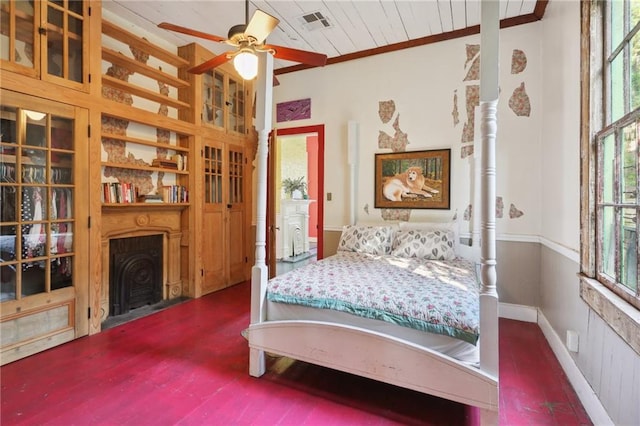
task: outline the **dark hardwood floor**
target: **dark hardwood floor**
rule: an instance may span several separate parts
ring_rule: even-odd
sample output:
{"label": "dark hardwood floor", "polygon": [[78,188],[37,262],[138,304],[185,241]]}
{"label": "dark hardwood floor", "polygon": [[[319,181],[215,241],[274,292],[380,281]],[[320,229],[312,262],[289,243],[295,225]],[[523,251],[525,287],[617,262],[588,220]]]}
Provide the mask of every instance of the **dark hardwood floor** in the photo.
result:
{"label": "dark hardwood floor", "polygon": [[[1,405],[0,424],[5,425],[338,425],[455,425],[472,424],[478,413],[460,404],[343,373],[283,358],[270,358],[268,371],[261,379],[248,376],[248,347],[240,333],[249,322],[250,283],[243,283],[199,299],[187,301],[89,337],[85,337],[1,367]],[[537,325],[502,319],[500,323],[500,389],[501,425],[579,425],[591,423]]]}

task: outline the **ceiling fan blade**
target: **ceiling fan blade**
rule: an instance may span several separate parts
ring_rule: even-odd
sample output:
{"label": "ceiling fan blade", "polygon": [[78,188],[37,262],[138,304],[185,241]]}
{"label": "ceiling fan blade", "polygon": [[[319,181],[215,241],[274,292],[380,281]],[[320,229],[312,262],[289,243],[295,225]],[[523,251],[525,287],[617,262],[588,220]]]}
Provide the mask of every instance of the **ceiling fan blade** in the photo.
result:
{"label": "ceiling fan blade", "polygon": [[226,52],[221,54],[194,67],[188,69],[188,72],[195,74],[201,74],[209,70],[217,67],[221,65],[230,60],[230,56],[234,52]]}
{"label": "ceiling fan blade", "polygon": [[258,9],[254,13],[245,30],[245,35],[254,37],[256,40],[256,44],[262,44],[267,37],[277,26],[280,20]]}
{"label": "ceiling fan blade", "polygon": [[222,37],[202,32],[188,28],[164,22],[160,23],[157,27],[164,29],[197,37],[217,42],[224,42],[228,39]]}
{"label": "ceiling fan blade", "polygon": [[324,54],[301,50],[281,46],[271,45],[264,45],[259,47],[261,51],[266,49],[274,51],[274,56],[279,59],[298,62],[308,65],[317,66],[324,66],[327,61],[327,56]]}

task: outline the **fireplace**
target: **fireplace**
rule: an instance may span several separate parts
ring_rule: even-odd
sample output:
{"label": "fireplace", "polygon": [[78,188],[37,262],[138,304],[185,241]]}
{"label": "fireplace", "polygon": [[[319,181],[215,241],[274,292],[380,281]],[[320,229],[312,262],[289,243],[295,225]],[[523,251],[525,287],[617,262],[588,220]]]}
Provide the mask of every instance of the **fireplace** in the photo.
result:
{"label": "fireplace", "polygon": [[[112,290],[112,278],[120,274],[112,269],[112,262],[117,254],[124,253],[119,244],[112,246],[112,240],[138,240],[138,255],[142,255],[141,264],[158,262],[160,269],[142,267],[137,261],[130,266],[140,274],[133,274],[133,278],[148,283],[153,276],[154,290],[149,291],[146,285],[135,286],[134,291],[141,291],[146,294],[144,303],[154,303],[145,301],[149,294],[153,295],[150,300],[156,300],[160,297],[160,304],[189,295],[188,281],[183,279],[183,274],[188,277],[188,270],[182,268],[181,254],[188,251],[188,244],[182,244],[183,234],[181,219],[184,207],[170,204],[149,205],[140,206],[132,205],[126,207],[105,205],[102,209],[101,228],[102,246],[100,262],[102,274],[102,280],[99,288],[94,289],[95,303],[92,307],[90,321],[90,334],[99,333],[105,321],[111,316],[123,318],[123,314],[113,314],[113,310],[117,305],[117,311],[122,312],[133,309],[130,303],[128,307],[124,306],[131,289],[123,288],[118,291]],[[158,238],[161,243],[153,242],[152,247],[139,240],[146,237]],[[150,255],[151,250],[154,254]]]}
{"label": "fireplace", "polygon": [[109,243],[110,260],[109,265],[110,270],[109,289],[110,300],[109,309],[109,316],[115,316],[125,314],[131,310],[147,305],[151,305],[162,301],[163,295],[162,283],[163,279],[163,235],[156,235],[111,239]]}

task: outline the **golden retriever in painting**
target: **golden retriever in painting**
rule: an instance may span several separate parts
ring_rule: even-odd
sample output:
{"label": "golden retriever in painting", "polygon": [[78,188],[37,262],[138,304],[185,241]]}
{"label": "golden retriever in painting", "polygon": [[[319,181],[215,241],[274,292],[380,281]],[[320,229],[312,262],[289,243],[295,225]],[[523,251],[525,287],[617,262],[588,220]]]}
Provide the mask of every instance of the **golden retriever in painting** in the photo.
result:
{"label": "golden retriever in painting", "polygon": [[385,198],[391,201],[402,201],[402,197],[416,198],[420,195],[429,198],[439,191],[425,185],[425,180],[421,167],[409,167],[405,172],[386,178],[383,184],[383,194]]}

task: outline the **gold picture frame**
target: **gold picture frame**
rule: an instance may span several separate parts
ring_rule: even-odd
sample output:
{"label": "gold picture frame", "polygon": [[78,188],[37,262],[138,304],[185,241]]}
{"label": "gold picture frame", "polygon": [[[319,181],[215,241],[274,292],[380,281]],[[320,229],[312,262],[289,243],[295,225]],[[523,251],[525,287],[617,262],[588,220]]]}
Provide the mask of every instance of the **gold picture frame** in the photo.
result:
{"label": "gold picture frame", "polygon": [[450,173],[451,149],[415,151],[375,154],[375,208],[430,209],[450,209]]}

